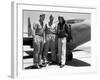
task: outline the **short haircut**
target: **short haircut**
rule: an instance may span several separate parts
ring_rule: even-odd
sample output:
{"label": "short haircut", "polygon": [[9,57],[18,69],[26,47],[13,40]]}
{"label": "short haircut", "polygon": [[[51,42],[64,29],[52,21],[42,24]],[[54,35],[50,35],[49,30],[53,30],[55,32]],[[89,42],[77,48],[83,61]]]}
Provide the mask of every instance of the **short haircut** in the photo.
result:
{"label": "short haircut", "polygon": [[45,14],[41,14],[40,17],[45,16]]}

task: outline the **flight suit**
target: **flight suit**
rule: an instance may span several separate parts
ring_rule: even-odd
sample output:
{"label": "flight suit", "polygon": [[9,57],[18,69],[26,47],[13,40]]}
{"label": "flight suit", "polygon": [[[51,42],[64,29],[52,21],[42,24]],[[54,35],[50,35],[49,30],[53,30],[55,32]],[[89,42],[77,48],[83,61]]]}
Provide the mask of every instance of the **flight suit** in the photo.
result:
{"label": "flight suit", "polygon": [[66,49],[67,45],[66,47],[67,42],[68,30],[68,26],[65,24],[59,25],[59,23],[57,28],[58,42],[58,64],[63,65],[65,65],[66,61],[66,51],[67,53]]}
{"label": "flight suit", "polygon": [[32,32],[33,38],[33,49],[34,47],[33,54],[33,64],[36,65],[41,65],[42,63],[42,54],[43,50],[44,38],[44,25],[45,25],[44,23],[42,27],[40,24],[41,23],[36,23],[38,24],[33,24]]}
{"label": "flight suit", "polygon": [[45,27],[45,38],[46,42],[44,48],[44,54],[46,58],[47,60],[48,58],[48,51],[51,50],[51,58],[52,62],[56,62],[56,55],[55,42],[56,34],[55,36],[56,30],[56,25],[54,23],[50,26],[47,24]]}

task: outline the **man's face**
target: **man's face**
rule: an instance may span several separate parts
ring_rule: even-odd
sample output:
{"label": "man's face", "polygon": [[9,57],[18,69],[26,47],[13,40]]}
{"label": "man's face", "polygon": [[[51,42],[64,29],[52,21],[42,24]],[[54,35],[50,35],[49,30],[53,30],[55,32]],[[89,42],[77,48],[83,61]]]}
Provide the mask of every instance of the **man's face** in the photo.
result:
{"label": "man's face", "polygon": [[45,15],[43,15],[39,18],[43,21],[44,21],[45,17]]}
{"label": "man's face", "polygon": [[59,19],[60,24],[61,23],[63,22],[63,21],[61,17]]}
{"label": "man's face", "polygon": [[53,16],[48,19],[51,21],[55,20],[54,19],[54,17]]}

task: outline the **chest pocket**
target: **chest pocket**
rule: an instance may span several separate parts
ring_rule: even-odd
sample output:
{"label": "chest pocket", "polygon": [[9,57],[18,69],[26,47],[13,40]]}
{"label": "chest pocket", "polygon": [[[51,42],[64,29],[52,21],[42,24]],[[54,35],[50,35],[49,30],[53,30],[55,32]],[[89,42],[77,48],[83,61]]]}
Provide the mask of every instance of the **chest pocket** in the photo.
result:
{"label": "chest pocket", "polygon": [[36,33],[39,34],[43,34],[44,30],[45,29],[41,27],[43,26],[38,25],[36,29]]}

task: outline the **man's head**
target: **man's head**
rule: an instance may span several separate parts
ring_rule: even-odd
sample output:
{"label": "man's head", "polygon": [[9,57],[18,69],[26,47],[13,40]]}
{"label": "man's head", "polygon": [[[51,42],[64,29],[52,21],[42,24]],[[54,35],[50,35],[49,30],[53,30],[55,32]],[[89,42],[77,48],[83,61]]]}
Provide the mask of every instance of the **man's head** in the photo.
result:
{"label": "man's head", "polygon": [[54,20],[54,17],[51,15],[50,14],[49,20],[52,21]]}
{"label": "man's head", "polygon": [[64,19],[63,17],[59,16],[58,15],[58,19],[59,23],[63,23]]}
{"label": "man's head", "polygon": [[40,20],[43,21],[44,21],[45,17],[45,14],[41,14],[40,16]]}

